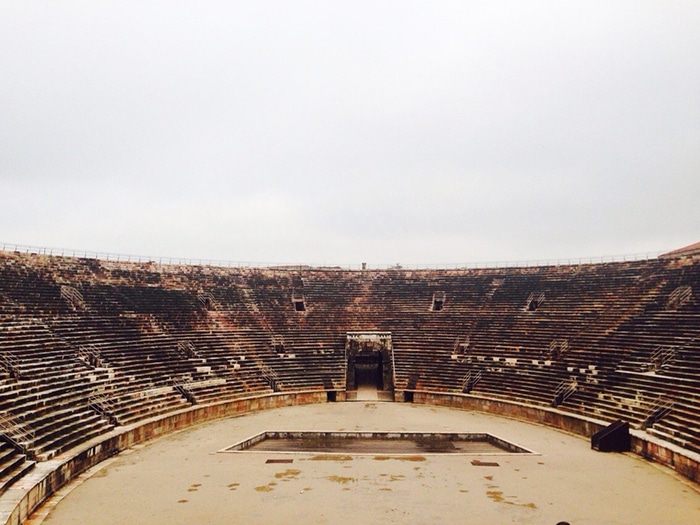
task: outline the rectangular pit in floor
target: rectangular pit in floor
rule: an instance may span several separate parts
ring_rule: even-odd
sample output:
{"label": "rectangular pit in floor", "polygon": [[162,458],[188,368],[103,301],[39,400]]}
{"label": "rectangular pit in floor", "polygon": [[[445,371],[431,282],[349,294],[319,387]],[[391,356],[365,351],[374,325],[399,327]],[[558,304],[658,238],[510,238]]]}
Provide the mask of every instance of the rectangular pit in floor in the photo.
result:
{"label": "rectangular pit in floor", "polygon": [[537,453],[488,433],[398,432],[295,431],[264,431],[223,449],[218,452],[232,452],[319,453],[338,453],[355,455],[368,454],[441,454],[488,455],[537,454]]}

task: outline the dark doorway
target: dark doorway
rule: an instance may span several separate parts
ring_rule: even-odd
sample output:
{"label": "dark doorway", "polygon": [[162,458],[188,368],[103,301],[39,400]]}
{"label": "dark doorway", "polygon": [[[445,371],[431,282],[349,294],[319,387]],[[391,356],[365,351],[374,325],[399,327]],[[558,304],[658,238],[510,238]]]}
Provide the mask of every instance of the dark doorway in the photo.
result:
{"label": "dark doorway", "polygon": [[381,398],[382,400],[393,401],[393,364],[391,336],[391,332],[348,332],[346,342],[346,392],[348,392],[347,400],[376,399]]}
{"label": "dark doorway", "polygon": [[382,355],[380,352],[374,352],[370,354],[358,354],[355,358],[355,388],[362,386],[376,387],[379,390],[383,390]]}

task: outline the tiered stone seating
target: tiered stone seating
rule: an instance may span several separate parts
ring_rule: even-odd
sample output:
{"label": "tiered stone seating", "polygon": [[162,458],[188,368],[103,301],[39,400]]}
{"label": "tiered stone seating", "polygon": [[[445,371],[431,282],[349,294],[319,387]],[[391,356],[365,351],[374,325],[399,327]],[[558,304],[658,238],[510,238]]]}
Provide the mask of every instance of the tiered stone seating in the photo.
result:
{"label": "tiered stone seating", "polygon": [[[452,358],[456,337],[455,333],[426,332],[415,330],[402,330],[392,332],[392,340],[395,356],[396,369],[395,374],[395,385],[397,389],[423,390],[453,392],[462,390],[462,379],[469,369],[469,365],[463,361]],[[440,373],[435,372],[440,369]]]}
{"label": "tiered stone seating", "polygon": [[[98,358],[94,371],[105,379],[93,393],[99,395],[107,395],[111,401],[110,408],[104,412],[117,424],[126,425],[150,417],[188,406],[187,400],[174,388],[173,378],[197,372],[195,366],[177,352],[177,342],[165,333],[144,332],[139,319],[129,318],[118,319],[105,317],[67,316],[52,321],[50,326],[54,332],[80,350],[92,351]],[[149,324],[148,331],[155,329]]]}
{"label": "tiered stone seating", "polygon": [[698,339],[700,335],[700,305],[693,299],[676,309],[668,310],[668,298],[681,283],[698,290],[697,266],[689,265],[666,268],[660,274],[659,284],[642,311],[626,320],[599,345],[611,346],[621,359],[605,374],[605,378],[593,399],[581,399],[579,410],[585,413],[609,414],[608,418],[621,417],[642,427],[650,410],[659,399],[673,401],[673,408],[658,421],[654,422],[648,431],[691,450],[700,451],[700,430],[697,424],[700,414],[698,395],[700,391],[700,377],[697,359]]}
{"label": "tiered stone seating", "polygon": [[327,390],[344,390],[345,342],[345,333],[329,330],[315,329],[317,330],[289,330],[276,334],[277,339],[283,342],[283,346],[274,347],[268,345],[268,351],[261,354],[261,358],[264,363],[275,371],[279,379],[281,391],[322,389]]}
{"label": "tiered stone seating", "polygon": [[35,462],[27,459],[25,454],[22,453],[10,444],[4,441],[0,440],[0,495],[13,483],[18,480],[27,473],[34,467]]}
{"label": "tiered stone seating", "polygon": [[34,456],[45,459],[112,428],[107,421],[88,407],[88,399],[104,380],[77,359],[70,346],[33,318],[13,316],[2,320],[1,324],[0,355],[12,357],[13,381],[7,381],[0,391],[0,412],[21,416],[24,423],[33,433],[24,445]]}
{"label": "tiered stone seating", "polygon": [[2,256],[0,260],[0,283],[2,283],[2,291],[0,295],[5,313],[33,313],[39,315],[47,315],[66,312],[71,309],[60,295],[61,284],[57,283],[51,273],[51,267],[57,259],[49,257],[37,256],[26,257],[22,256]]}
{"label": "tiered stone seating", "polygon": [[183,333],[179,340],[188,342],[192,358],[199,361],[198,370],[186,379],[186,388],[197,404],[272,392],[273,390],[261,375],[259,365],[259,349],[269,338],[266,332],[252,329],[230,330],[214,330]]}
{"label": "tiered stone seating", "polygon": [[[686,257],[619,263],[498,269],[349,271],[299,267],[264,269],[189,267],[0,253],[0,371],[7,379],[0,388],[0,408],[21,415],[39,435],[34,448],[44,458],[116,425],[128,425],[190,406],[282,391],[345,389],[345,335],[350,331],[392,332],[394,381],[396,390],[468,393],[543,406],[552,405],[558,385],[575,385],[571,396],[555,402],[559,410],[610,420],[621,418],[691,450],[700,451],[699,309],[700,281],[697,258]],[[655,421],[648,416],[660,400],[673,399],[673,407]],[[655,351],[673,347],[672,357],[658,361]]]}

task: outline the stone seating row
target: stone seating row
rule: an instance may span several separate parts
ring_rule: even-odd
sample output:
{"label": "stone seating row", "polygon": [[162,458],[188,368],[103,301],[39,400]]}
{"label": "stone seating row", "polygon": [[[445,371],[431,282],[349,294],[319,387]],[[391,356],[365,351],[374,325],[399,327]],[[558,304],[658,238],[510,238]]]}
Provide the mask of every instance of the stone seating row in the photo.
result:
{"label": "stone seating row", "polygon": [[26,455],[22,453],[12,445],[4,441],[0,440],[0,495],[13,483],[21,478],[26,474],[35,466],[35,462],[27,459]]}

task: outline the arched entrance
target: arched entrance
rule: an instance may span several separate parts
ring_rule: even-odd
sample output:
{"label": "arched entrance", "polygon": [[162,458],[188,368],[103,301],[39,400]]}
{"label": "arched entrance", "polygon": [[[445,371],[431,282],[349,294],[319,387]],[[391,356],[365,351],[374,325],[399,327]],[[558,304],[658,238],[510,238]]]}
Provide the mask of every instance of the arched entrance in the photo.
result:
{"label": "arched entrance", "polygon": [[391,334],[387,332],[348,332],[346,342],[346,383],[347,399],[357,399],[357,392],[374,392],[375,399],[393,400],[393,379]]}

